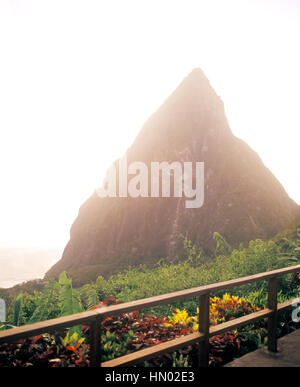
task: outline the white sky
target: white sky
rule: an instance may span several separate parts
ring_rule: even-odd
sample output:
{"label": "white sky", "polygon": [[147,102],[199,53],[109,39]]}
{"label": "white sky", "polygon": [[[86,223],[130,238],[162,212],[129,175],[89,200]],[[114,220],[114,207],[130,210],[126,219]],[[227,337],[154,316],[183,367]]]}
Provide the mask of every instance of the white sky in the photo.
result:
{"label": "white sky", "polygon": [[300,2],[296,0],[275,1],[151,0],[92,1],[60,0],[0,0],[0,246],[29,246],[50,247],[63,246],[68,240],[70,227],[80,206],[101,183],[109,164],[124,153],[148,117],[177,86],[194,67],[201,67],[224,102],[228,119],[234,134],[248,142],[260,155],[264,162],[282,183],[291,197],[300,204],[300,134],[299,98],[300,88]]}

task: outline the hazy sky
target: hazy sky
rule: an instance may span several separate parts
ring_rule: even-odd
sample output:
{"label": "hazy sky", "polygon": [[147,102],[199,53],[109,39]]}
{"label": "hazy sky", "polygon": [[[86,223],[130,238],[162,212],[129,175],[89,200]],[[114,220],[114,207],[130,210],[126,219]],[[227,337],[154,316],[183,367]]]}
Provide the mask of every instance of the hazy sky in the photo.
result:
{"label": "hazy sky", "polygon": [[148,117],[194,67],[201,67],[224,102],[229,123],[235,135],[245,140],[258,152],[265,164],[280,180],[291,197],[300,204],[300,114],[299,104],[300,82],[300,6],[300,1],[245,1],[139,0],[71,1],[61,0],[0,0],[0,246],[63,246],[68,240],[70,227],[80,206],[101,182],[110,163],[125,152]]}

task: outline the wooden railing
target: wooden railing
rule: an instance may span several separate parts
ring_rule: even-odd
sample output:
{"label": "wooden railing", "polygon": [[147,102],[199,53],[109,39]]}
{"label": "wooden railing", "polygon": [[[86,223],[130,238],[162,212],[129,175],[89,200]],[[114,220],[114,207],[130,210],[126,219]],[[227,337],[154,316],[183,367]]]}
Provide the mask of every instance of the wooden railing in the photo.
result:
{"label": "wooden railing", "polygon": [[[139,300],[110,306],[103,308],[53,319],[0,332],[0,343],[11,342],[38,334],[55,332],[76,325],[81,324],[90,325],[90,354],[91,366],[113,367],[118,366],[130,366],[158,356],[198,342],[199,346],[199,367],[208,366],[209,350],[209,338],[220,333],[249,324],[260,319],[268,318],[268,349],[273,352],[277,352],[277,341],[276,337],[277,313],[291,306],[293,300],[277,305],[277,278],[281,275],[300,272],[300,265],[276,270],[213,284],[175,292]],[[194,333],[183,336],[112,360],[101,363],[101,321],[108,316],[116,316],[138,310],[173,302],[192,297],[199,297],[199,331]],[[268,280],[268,306],[263,310],[213,326],[209,326],[209,303],[210,293],[263,280]]]}

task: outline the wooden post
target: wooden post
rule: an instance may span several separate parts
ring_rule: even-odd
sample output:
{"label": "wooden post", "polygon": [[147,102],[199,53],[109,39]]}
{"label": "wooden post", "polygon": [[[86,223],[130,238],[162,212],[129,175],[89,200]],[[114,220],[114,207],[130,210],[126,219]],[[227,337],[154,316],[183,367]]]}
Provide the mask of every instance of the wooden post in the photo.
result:
{"label": "wooden post", "polygon": [[199,367],[208,367],[209,363],[209,302],[210,296],[209,298],[209,293],[205,293],[199,297],[199,313],[198,317],[199,325],[199,332],[205,335],[204,339],[199,342],[199,352],[198,356],[199,362]]}
{"label": "wooden post", "polygon": [[93,321],[90,325],[89,339],[90,345],[90,366],[93,367],[100,367],[101,365],[101,321],[102,320],[98,319]]}
{"label": "wooden post", "polygon": [[268,350],[273,352],[277,352],[277,336],[276,338],[277,325],[277,277],[271,277],[268,281],[268,308],[272,310],[274,310],[273,311],[272,315],[268,318]]}

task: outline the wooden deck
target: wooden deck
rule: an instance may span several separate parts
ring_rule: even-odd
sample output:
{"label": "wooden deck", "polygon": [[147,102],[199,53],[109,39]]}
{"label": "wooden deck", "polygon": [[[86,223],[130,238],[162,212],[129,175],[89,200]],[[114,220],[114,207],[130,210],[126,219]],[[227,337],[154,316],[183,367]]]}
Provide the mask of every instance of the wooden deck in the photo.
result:
{"label": "wooden deck", "polygon": [[267,350],[267,346],[260,349],[250,353],[224,366],[227,367],[300,367],[300,328],[294,332],[283,337],[278,340],[278,352],[274,353]]}

